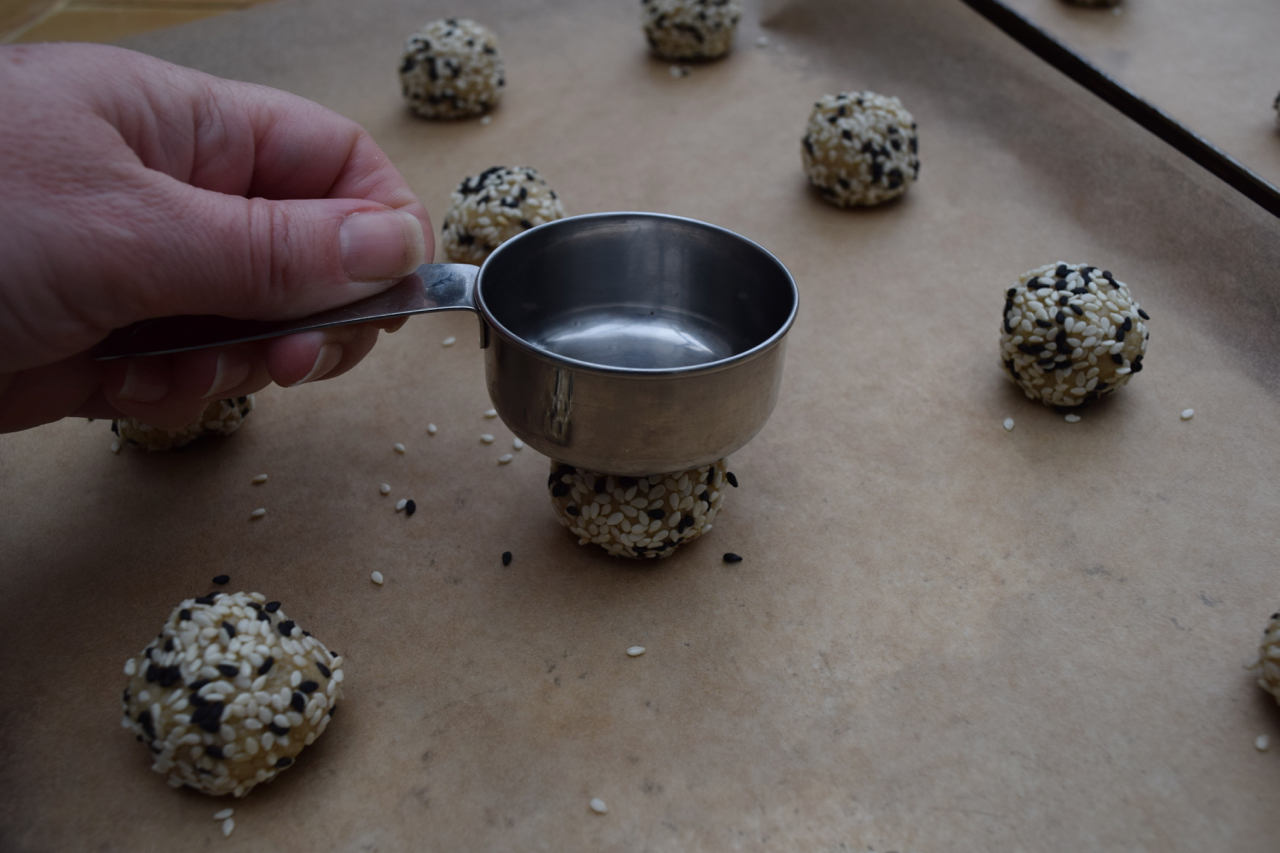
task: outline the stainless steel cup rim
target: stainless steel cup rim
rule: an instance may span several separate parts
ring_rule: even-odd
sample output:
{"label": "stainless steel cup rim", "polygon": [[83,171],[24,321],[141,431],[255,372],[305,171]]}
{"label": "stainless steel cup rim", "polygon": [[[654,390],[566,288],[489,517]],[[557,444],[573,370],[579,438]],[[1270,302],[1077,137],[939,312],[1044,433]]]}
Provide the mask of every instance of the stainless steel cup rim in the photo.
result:
{"label": "stainless steel cup rim", "polygon": [[[700,220],[669,214],[635,211],[611,211],[576,215],[540,224],[509,239],[490,254],[480,267],[475,283],[474,304],[484,323],[515,345],[536,356],[584,371],[630,378],[662,378],[716,372],[749,360],[779,343],[791,329],[797,314],[799,301],[798,288],[789,270],[771,253],[755,242],[734,231]],[[757,253],[762,263],[772,264],[789,290],[790,307],[786,315],[767,338],[744,350],[727,357],[685,366],[652,368],[610,365],[580,360],[542,347],[513,331],[498,318],[485,297],[485,273],[505,255],[519,249],[524,243],[544,238],[548,230],[578,227],[584,222],[623,219],[625,218],[675,223],[716,234],[727,241],[735,243],[743,250]]]}

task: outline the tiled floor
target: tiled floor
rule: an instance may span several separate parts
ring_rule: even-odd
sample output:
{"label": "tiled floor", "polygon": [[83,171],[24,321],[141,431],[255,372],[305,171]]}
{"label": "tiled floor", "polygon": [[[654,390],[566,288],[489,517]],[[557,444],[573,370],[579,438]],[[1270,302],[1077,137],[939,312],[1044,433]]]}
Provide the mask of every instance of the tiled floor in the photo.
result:
{"label": "tiled floor", "polygon": [[0,0],[0,42],[86,41],[93,42],[111,42],[129,35],[205,18],[230,10],[251,6],[265,0]]}

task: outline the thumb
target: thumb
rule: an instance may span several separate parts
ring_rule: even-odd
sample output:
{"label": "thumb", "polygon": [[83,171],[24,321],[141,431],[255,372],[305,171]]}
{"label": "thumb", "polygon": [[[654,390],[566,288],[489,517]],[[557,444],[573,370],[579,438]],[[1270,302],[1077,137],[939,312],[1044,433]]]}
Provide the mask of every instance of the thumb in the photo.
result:
{"label": "thumb", "polygon": [[418,202],[399,209],[359,199],[276,200],[240,197],[184,186],[162,245],[149,252],[153,258],[139,308],[146,318],[176,314],[211,314],[263,320],[298,317],[352,302],[383,290],[418,268],[432,253],[431,223]]}

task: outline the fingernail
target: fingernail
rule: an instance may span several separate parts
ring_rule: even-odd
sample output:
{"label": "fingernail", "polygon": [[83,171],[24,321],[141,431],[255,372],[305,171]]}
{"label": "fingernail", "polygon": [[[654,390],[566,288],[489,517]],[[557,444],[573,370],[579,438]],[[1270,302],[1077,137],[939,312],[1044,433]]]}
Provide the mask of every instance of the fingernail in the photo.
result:
{"label": "fingernail", "polygon": [[413,272],[424,262],[425,242],[421,224],[417,218],[407,212],[395,211],[375,211],[349,215],[340,226],[340,249],[345,271],[352,281],[375,281],[403,277]]}
{"label": "fingernail", "polygon": [[218,358],[215,377],[210,387],[203,396],[207,398],[221,395],[243,383],[248,377],[250,370],[250,364],[240,359],[235,359],[228,353],[220,353]]}
{"label": "fingernail", "polygon": [[129,364],[124,382],[116,396],[122,400],[141,403],[157,402],[169,393],[169,381],[162,371],[153,368],[140,361],[134,361]]}
{"label": "fingernail", "polygon": [[342,345],[335,342],[328,342],[322,345],[311,370],[305,377],[297,382],[293,383],[293,387],[323,378],[337,366],[341,360],[343,353]]}

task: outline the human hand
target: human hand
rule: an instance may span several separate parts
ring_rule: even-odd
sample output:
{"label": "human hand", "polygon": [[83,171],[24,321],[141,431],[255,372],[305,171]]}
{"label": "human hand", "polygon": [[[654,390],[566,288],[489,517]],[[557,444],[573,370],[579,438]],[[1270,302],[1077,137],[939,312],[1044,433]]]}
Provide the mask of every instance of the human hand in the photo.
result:
{"label": "human hand", "polygon": [[265,320],[301,317],[382,291],[433,256],[432,230],[426,211],[371,137],[355,123],[305,99],[264,87],[225,80],[115,47],[70,44],[0,46],[0,291],[0,432],[22,429],[68,416],[133,417],[161,428],[176,429],[196,419],[210,400],[252,393],[272,381],[285,386],[341,375],[361,360],[377,340],[377,327],[351,326],[174,355],[95,362],[88,351],[112,330],[143,319],[183,314],[210,314]]}

